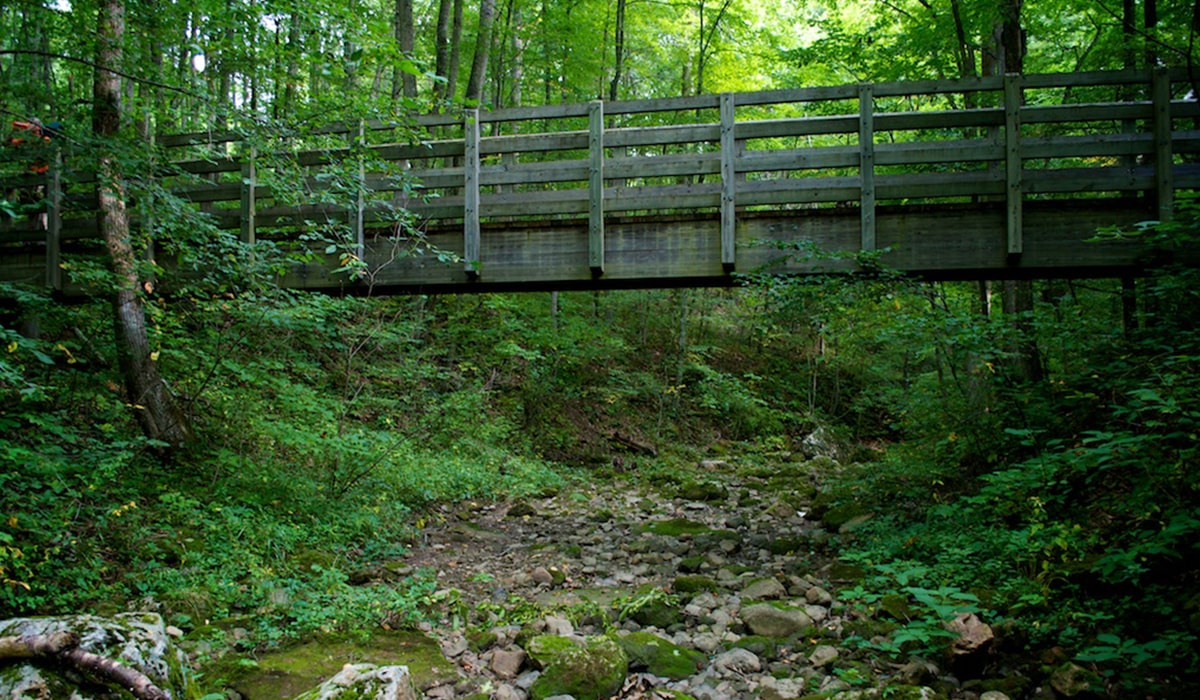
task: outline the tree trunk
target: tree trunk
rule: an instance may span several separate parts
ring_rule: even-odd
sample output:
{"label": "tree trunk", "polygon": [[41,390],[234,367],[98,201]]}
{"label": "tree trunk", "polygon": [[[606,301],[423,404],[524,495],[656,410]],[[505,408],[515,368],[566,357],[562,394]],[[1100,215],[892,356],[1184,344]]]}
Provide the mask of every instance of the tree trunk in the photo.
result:
{"label": "tree trunk", "polygon": [[455,98],[457,93],[457,83],[461,62],[461,55],[460,51],[463,21],[463,0],[453,0],[453,16],[450,41],[451,47],[446,76],[447,80],[447,88],[446,99],[452,102]]}
{"label": "tree trunk", "polygon": [[609,88],[609,100],[615,102],[618,98],[618,91],[623,72],[625,40],[625,28],[626,0],[618,0],[616,11],[614,35],[614,73]]}
{"label": "tree trunk", "polygon": [[124,32],[124,0],[103,0],[99,7],[94,86],[93,132],[101,145],[98,167],[99,228],[111,261],[115,287],[114,306],[114,324],[117,352],[126,387],[127,397],[146,436],[174,447],[184,446],[190,440],[190,430],[182,412],[160,376],[149,345],[143,303],[140,293],[142,281],[138,279],[137,256],[131,240],[119,162],[116,156],[114,143],[120,127],[121,109],[120,97],[121,79],[112,69],[118,69],[121,61],[121,44]]}
{"label": "tree trunk", "polygon": [[465,100],[478,104],[482,99],[483,84],[486,78],[487,66],[492,40],[492,31],[495,15],[495,0],[481,0],[479,19],[479,26],[474,55],[465,95]]}
{"label": "tree trunk", "polygon": [[456,0],[439,0],[435,44],[435,75],[443,80],[434,81],[432,91],[434,107],[435,111],[440,111],[441,105],[447,98],[448,94],[452,96],[452,91],[448,93],[448,80],[451,45],[450,36],[452,11]]}
{"label": "tree trunk", "polygon": [[[412,60],[415,44],[415,30],[413,20],[413,0],[395,0],[394,11],[394,28],[395,38],[399,51],[403,54],[405,59]],[[402,96],[408,98],[415,98],[417,94],[416,76],[410,71],[404,71],[397,67],[393,73],[392,99]]]}

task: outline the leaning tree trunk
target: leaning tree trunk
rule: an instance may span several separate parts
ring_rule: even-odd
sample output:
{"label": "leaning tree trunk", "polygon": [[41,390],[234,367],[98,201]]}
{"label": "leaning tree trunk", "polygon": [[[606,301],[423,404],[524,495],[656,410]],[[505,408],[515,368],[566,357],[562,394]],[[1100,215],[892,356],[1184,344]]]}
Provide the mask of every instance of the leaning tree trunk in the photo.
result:
{"label": "leaning tree trunk", "polygon": [[98,12],[98,28],[94,83],[93,131],[101,145],[98,167],[99,228],[110,258],[114,281],[114,323],[117,351],[129,401],[146,436],[178,448],[190,439],[190,430],[182,412],[160,376],[149,345],[136,254],[132,243],[119,162],[113,145],[120,126],[120,76],[112,71],[119,67],[124,29],[124,0],[102,0]]}

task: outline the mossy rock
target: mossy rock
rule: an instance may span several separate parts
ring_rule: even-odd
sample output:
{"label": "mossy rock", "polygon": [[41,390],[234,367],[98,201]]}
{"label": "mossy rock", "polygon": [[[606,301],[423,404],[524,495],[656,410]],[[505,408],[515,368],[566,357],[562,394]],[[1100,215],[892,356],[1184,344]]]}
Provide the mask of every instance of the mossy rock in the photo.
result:
{"label": "mossy rock", "polygon": [[858,503],[849,503],[851,504],[839,505],[828,509],[820,518],[823,522],[831,528],[838,528],[857,518],[867,515],[871,512],[864,506]]}
{"label": "mossy rock", "polygon": [[678,489],[678,495],[682,498],[693,501],[709,502],[723,500],[728,497],[728,489],[722,484],[712,481],[689,481],[682,483]]}
{"label": "mossy rock", "polygon": [[948,696],[931,688],[923,686],[896,684],[889,684],[882,690],[881,697],[885,697],[891,700],[945,700]]}
{"label": "mossy rock", "polygon": [[619,691],[628,672],[629,658],[617,642],[607,637],[577,638],[542,635],[531,640],[527,651],[544,669],[530,689],[530,697],[534,700],[542,700],[557,695],[570,695],[579,700],[604,700]]}
{"label": "mossy rock", "polygon": [[807,551],[810,547],[810,542],[807,538],[796,536],[786,536],[773,539],[767,543],[766,549],[771,553],[775,555],[786,555],[801,551]]}
{"label": "mossy rock", "polygon": [[829,578],[833,581],[858,581],[866,578],[866,570],[857,565],[839,562],[834,564],[829,571]]}
{"label": "mossy rock", "polygon": [[711,528],[701,523],[684,518],[674,518],[669,520],[652,522],[638,527],[637,531],[672,537],[678,537],[685,534],[690,535],[712,532]]}
{"label": "mossy rock", "polygon": [[710,577],[702,575],[680,575],[675,578],[672,587],[675,592],[683,594],[690,594],[708,591],[714,591],[718,589],[718,584]]}
{"label": "mossy rock", "polygon": [[[651,626],[666,629],[682,621],[682,613],[678,606],[673,600],[655,597],[645,601],[624,616],[643,626]],[[639,596],[648,594],[639,592]]]}
{"label": "mossy rock", "polygon": [[588,516],[589,520],[599,523],[608,522],[614,520],[615,518],[613,511],[605,508],[601,508],[591,512]]}
{"label": "mossy rock", "polygon": [[843,627],[846,634],[855,636],[868,640],[878,636],[887,636],[900,627],[897,623],[882,620],[866,619],[845,620]]}
{"label": "mossy rock", "polygon": [[765,660],[771,661],[779,659],[778,649],[779,645],[778,640],[772,638],[759,635],[747,635],[737,640],[732,646],[736,648],[744,649],[753,653]]}
{"label": "mossy rock", "polygon": [[702,653],[679,646],[654,634],[643,632],[635,632],[623,637],[618,638],[617,642],[627,655],[631,670],[645,670],[656,676],[668,678],[672,680],[682,680],[696,674],[708,658]]}
{"label": "mossy rock", "polygon": [[519,501],[512,504],[506,514],[506,517],[513,518],[519,518],[537,516],[537,511],[527,502],[523,501]]}
{"label": "mossy rock", "polygon": [[372,634],[367,640],[330,637],[319,638],[266,654],[252,668],[238,666],[231,675],[230,685],[248,700],[283,700],[307,691],[336,674],[346,663],[368,663],[380,666],[402,665],[409,667],[414,687],[423,687],[456,680],[455,665],[444,657],[437,641],[421,633],[404,631],[380,631]]}
{"label": "mossy rock", "polygon": [[704,556],[694,556],[690,557],[687,557],[681,560],[678,565],[678,571],[689,574],[694,574],[699,571],[700,571],[705,561]]}
{"label": "mossy rock", "polygon": [[901,622],[911,619],[912,612],[910,604],[907,597],[899,594],[886,594],[879,601],[879,612]]}

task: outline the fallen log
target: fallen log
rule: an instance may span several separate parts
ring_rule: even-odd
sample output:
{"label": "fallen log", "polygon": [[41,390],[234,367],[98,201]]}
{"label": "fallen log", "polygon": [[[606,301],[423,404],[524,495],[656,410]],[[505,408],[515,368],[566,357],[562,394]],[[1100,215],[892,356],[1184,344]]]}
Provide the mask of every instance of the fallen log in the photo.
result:
{"label": "fallen log", "polygon": [[79,649],[79,637],[72,632],[58,632],[50,634],[0,637],[0,661],[12,659],[43,659],[72,669],[105,684],[115,684],[127,690],[140,700],[172,700],[168,693],[155,685],[151,679],[137,670],[96,654]]}

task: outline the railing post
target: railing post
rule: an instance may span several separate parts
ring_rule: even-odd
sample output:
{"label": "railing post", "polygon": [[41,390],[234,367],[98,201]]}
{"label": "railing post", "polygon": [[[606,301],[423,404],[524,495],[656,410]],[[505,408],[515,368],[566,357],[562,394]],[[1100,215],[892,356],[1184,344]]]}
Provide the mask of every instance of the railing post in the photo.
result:
{"label": "railing post", "polygon": [[46,190],[46,213],[45,264],[46,286],[55,291],[62,291],[61,250],[61,229],[62,219],[61,215],[62,195],[61,183],[62,157],[61,151],[55,148],[52,164],[47,173]]}
{"label": "railing post", "polygon": [[720,137],[721,177],[722,191],[720,212],[721,216],[721,261],[724,272],[731,272],[735,269],[736,213],[735,207],[736,177],[735,161],[736,157],[734,94],[723,92],[720,96]]}
{"label": "railing post", "polygon": [[1154,116],[1154,155],[1155,183],[1158,214],[1159,221],[1171,220],[1173,207],[1173,177],[1172,170],[1173,160],[1170,80],[1167,68],[1159,66],[1154,71],[1152,81],[1152,96]]}
{"label": "railing post", "polygon": [[355,239],[355,253],[359,262],[365,262],[365,235],[364,216],[366,205],[365,198],[366,182],[365,159],[366,138],[365,121],[360,119],[357,136],[357,148],[360,149],[357,155],[358,169],[357,191],[355,205],[353,228]]}
{"label": "railing post", "polygon": [[876,250],[875,186],[874,167],[873,88],[870,84],[859,85],[860,116],[859,129],[860,163],[860,179],[861,189],[860,202],[861,224],[861,250],[866,251]]}
{"label": "railing post", "polygon": [[241,166],[241,185],[240,208],[241,240],[245,243],[252,245],[256,243],[256,194],[257,181],[256,165],[257,149],[256,145],[251,145],[247,159]]}
{"label": "railing post", "polygon": [[465,271],[469,279],[474,280],[479,277],[480,252],[481,248],[480,241],[479,179],[480,163],[479,143],[480,135],[478,110],[467,110],[464,127],[464,249]]}
{"label": "railing post", "polygon": [[604,233],[604,117],[603,102],[598,99],[589,103],[588,108],[589,126],[589,182],[588,187],[589,209],[589,266],[593,277],[597,278],[604,274],[605,256]]}
{"label": "railing post", "polygon": [[1007,252],[1010,264],[1016,262],[1023,252],[1023,177],[1022,170],[1020,109],[1023,101],[1022,76],[1018,74],[1005,74],[1004,79],[1005,142],[1005,160]]}

